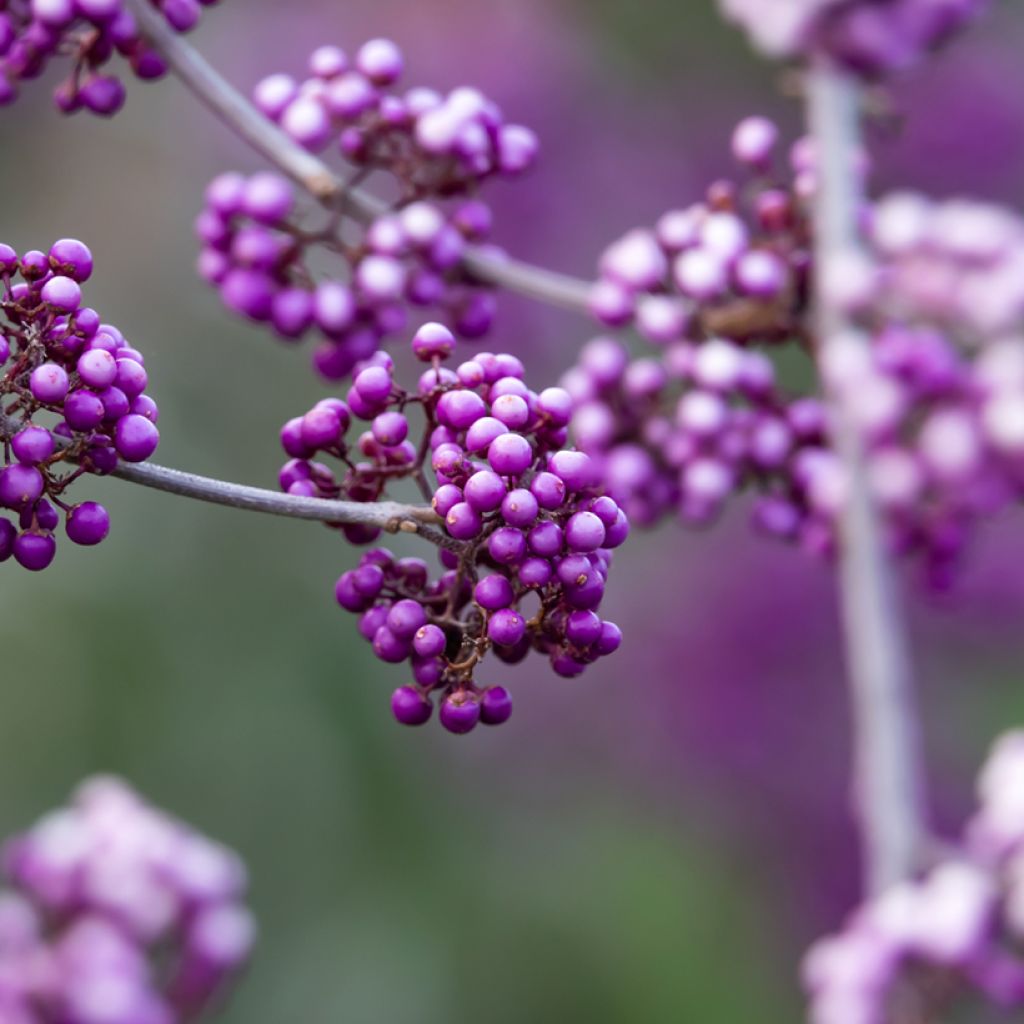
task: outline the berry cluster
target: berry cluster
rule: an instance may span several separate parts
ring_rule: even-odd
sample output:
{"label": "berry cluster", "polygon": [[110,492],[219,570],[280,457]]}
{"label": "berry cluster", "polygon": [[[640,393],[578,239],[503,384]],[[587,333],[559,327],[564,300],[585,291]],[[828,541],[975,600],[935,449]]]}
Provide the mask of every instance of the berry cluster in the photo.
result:
{"label": "berry cluster", "polygon": [[273,74],[258,84],[253,97],[258,108],[302,146],[317,152],[335,140],[342,158],[357,167],[355,181],[377,171],[388,175],[398,196],[392,207],[364,227],[344,224],[341,213],[297,211],[290,184],[272,175],[222,175],[211,184],[196,228],[204,247],[199,260],[200,275],[216,286],[229,309],[268,325],[284,340],[297,339],[313,327],[325,338],[314,354],[314,368],[328,380],[342,380],[386,339],[406,329],[411,306],[430,310],[465,338],[477,338],[489,331],[494,315],[494,296],[462,268],[466,245],[486,242],[491,228],[491,210],[475,195],[486,178],[519,174],[531,165],[537,153],[537,139],[527,128],[505,123],[497,106],[474,88],[464,87],[444,96],[427,88],[393,91],[403,69],[402,55],[391,41],[379,39],[363,44],[352,62],[338,47],[322,46],[309,58],[310,77],[300,83],[287,74]]}
{"label": "berry cluster", "polygon": [[1018,953],[1024,935],[1024,732],[1007,734],[997,742],[979,778],[980,809],[968,826],[960,850],[918,878],[895,886],[854,912],[841,934],[821,940],[810,949],[804,965],[804,979],[811,998],[810,1024],[884,1024],[891,1019],[894,1004],[916,1006],[916,1019],[941,1019],[947,1006],[966,991],[978,992],[1003,1009],[1024,1006],[1024,962]]}
{"label": "berry cluster", "polygon": [[43,570],[53,561],[57,545],[53,534],[64,512],[66,533],[75,544],[96,545],[106,538],[110,517],[102,506],[90,501],[71,506],[65,500],[68,487],[83,473],[108,474],[116,468],[119,458],[138,463],[153,454],[159,442],[157,405],[146,393],[147,376],[142,355],[128,344],[118,328],[102,323],[96,311],[82,304],[81,283],[90,277],[94,261],[86,245],[72,238],[57,241],[46,254],[35,250],[19,255],[7,245],[0,245],[0,313],[0,435],[4,468],[0,469],[0,510],[14,513],[14,522],[0,514],[0,563],[13,556],[27,570]]}
{"label": "berry cluster", "polygon": [[12,888],[0,894],[0,1020],[17,1024],[175,1024],[193,1021],[223,992],[247,960],[254,936],[253,921],[242,903],[246,884],[245,868],[232,852],[145,803],[120,780],[96,777],[81,785],[69,807],[53,812],[5,847],[5,873]]}
{"label": "berry cluster", "polygon": [[[442,561],[447,571],[432,581],[424,561],[397,558],[383,549],[366,552],[359,566],[339,578],[335,596],[342,607],[361,616],[359,630],[382,660],[392,663],[411,661],[414,683],[396,690],[392,708],[398,721],[415,726],[430,718],[433,694],[440,696],[442,725],[460,734],[479,723],[498,724],[509,716],[512,703],[503,687],[478,687],[473,680],[475,668],[489,650],[506,663],[520,662],[532,648],[548,656],[555,672],[568,678],[580,674],[589,663],[616,650],[622,640],[617,626],[598,617],[613,550],[626,539],[630,525],[617,503],[601,493],[595,465],[585,453],[565,448],[572,398],[560,387],[533,393],[523,382],[523,366],[514,356],[479,353],[453,370],[441,365],[454,350],[454,336],[440,324],[426,324],[414,335],[413,352],[431,367],[421,375],[415,394],[396,386],[391,359],[380,352],[358,371],[345,400],[327,399],[283,427],[281,439],[291,459],[281,470],[280,484],[288,493],[376,502],[397,479],[414,479],[444,525]],[[335,457],[347,467],[341,479],[315,458],[320,452]],[[353,418],[370,422],[353,446],[344,437]],[[409,413],[417,409],[423,439],[414,445]],[[371,541],[377,533],[345,527],[350,539]]]}
{"label": "berry cluster", "polygon": [[[164,61],[141,37],[135,18],[122,0],[5,0],[0,5],[0,105],[15,101],[18,82],[40,77],[53,57],[71,57],[71,74],[55,89],[54,104],[66,114],[82,109],[103,116],[111,116],[123,106],[126,91],[120,79],[104,70],[115,53],[127,59],[134,73],[141,79],[157,79],[167,71]],[[218,0],[149,0],[176,31],[186,32],[198,22],[203,7],[212,5]]]}
{"label": "berry cluster", "polygon": [[[857,397],[849,403],[864,438],[870,486],[882,510],[891,552],[919,556],[930,585],[940,589],[951,581],[958,560],[977,523],[1024,496],[1021,456],[1024,452],[1024,341],[1009,337],[970,360],[944,334],[932,328],[888,324],[872,336],[870,350],[857,339],[838,339],[822,369],[835,391]],[[835,518],[845,498],[847,482],[836,458],[817,459],[814,473],[804,481],[803,498],[825,518]]]}
{"label": "berry cluster", "polygon": [[869,237],[877,265],[872,276],[862,275],[866,286],[859,297],[854,291],[847,296],[856,313],[859,301],[900,322],[928,324],[942,328],[965,349],[976,349],[1018,330],[1024,321],[1024,219],[1012,210],[992,204],[967,200],[935,201],[917,193],[905,192],[883,197],[874,205],[869,222]]}
{"label": "berry cluster", "polygon": [[498,106],[475,88],[461,87],[445,96],[428,87],[396,91],[405,64],[400,49],[388,39],[373,39],[362,46],[351,61],[341,49],[333,46],[320,47],[309,57],[309,77],[300,83],[288,74],[273,74],[260,82],[253,93],[256,105],[298,143],[312,151],[321,151],[333,142],[347,161],[367,171],[381,169],[390,172],[400,184],[403,201],[430,196],[448,196],[470,193],[487,177],[516,175],[527,169],[536,157],[538,145],[535,135],[523,126],[506,123]]}
{"label": "berry cluster", "polygon": [[742,26],[758,49],[772,58],[812,60],[817,57],[826,57],[859,74],[875,78],[911,65],[961,30],[988,6],[988,0],[718,0],[725,16]]}
{"label": "berry cluster", "polygon": [[611,338],[596,338],[583,347],[578,363],[562,380],[577,406],[572,425],[577,444],[594,458],[610,494],[623,506],[632,521],[650,526],[673,511],[689,524],[703,524],[718,516],[731,494],[751,488],[762,493],[754,515],[761,529],[793,539],[802,533],[807,544],[817,543],[819,526],[811,521],[805,504],[788,498],[796,480],[813,471],[815,459],[824,454],[825,415],[817,399],[788,400],[776,384],[774,366],[766,356],[719,337],[700,344],[677,340],[655,356],[631,359],[625,346]]}
{"label": "berry cluster", "polygon": [[[757,529],[830,556],[849,482],[829,445],[822,406],[815,397],[788,396],[776,385],[773,365],[761,349],[795,348],[810,375],[813,335],[808,297],[812,241],[806,201],[815,189],[815,154],[805,140],[792,147],[790,180],[783,187],[772,180],[777,128],[759,117],[738,125],[731,144],[735,157],[759,175],[743,193],[732,181],[716,181],[704,202],[664,216],[654,231],[634,230],[606,250],[592,295],[593,312],[608,326],[632,325],[660,351],[633,360],[624,346],[606,337],[589,343],[563,381],[577,404],[573,427],[578,444],[598,461],[610,492],[635,521],[649,525],[675,509],[686,522],[705,522],[719,512],[729,495],[746,489],[756,493],[753,515]],[[890,551],[917,557],[931,585],[945,586],[976,522],[1024,495],[1024,342],[1017,332],[1024,320],[1024,222],[1001,208],[961,201],[940,203],[902,193],[865,208],[866,252],[845,257],[821,285],[870,338],[870,345],[836,339],[819,369],[835,394],[846,391],[866,444],[870,484],[882,508]]]}
{"label": "berry cluster", "polygon": [[804,200],[814,187],[814,160],[805,141],[792,150],[793,173],[781,184],[772,172],[779,132],[773,123],[755,116],[738,124],[731,145],[737,161],[755,174],[748,189],[725,179],[713,183],[703,201],[663,215],[654,230],[634,229],[606,249],[591,297],[592,312],[608,327],[632,326],[659,350],[632,360],[626,347],[610,337],[590,341],[562,382],[577,404],[572,427],[579,446],[597,460],[610,493],[636,522],[651,525],[674,511],[689,523],[705,523],[718,514],[731,494],[750,488],[761,493],[755,521],[767,531],[822,546],[821,528],[793,490],[824,453],[824,412],[816,398],[790,399],[777,384],[773,362],[755,346],[808,345],[810,231]]}
{"label": "berry cluster", "polygon": [[281,339],[296,340],[313,328],[324,337],[312,356],[316,372],[330,381],[346,378],[355,364],[375,352],[384,339],[401,331],[407,324],[410,306],[441,313],[463,337],[478,337],[489,331],[494,313],[493,293],[469,279],[459,265],[467,244],[483,242],[490,230],[490,210],[480,200],[466,199],[445,207],[421,199],[379,217],[351,240],[339,235],[337,218],[326,214],[316,225],[302,223],[318,211],[298,212],[291,183],[268,172],[248,177],[228,172],[215,179],[206,191],[206,205],[195,225],[203,245],[197,266],[202,277],[217,288],[226,307],[250,319],[268,324]]}
{"label": "berry cluster", "polygon": [[814,158],[807,140],[799,142],[792,150],[793,176],[782,185],[773,181],[772,168],[778,137],[777,127],[765,118],[753,117],[738,124],[733,137],[733,154],[756,177],[743,192],[736,183],[723,179],[711,184],[704,201],[664,213],[653,230],[635,228],[611,245],[601,256],[598,281],[591,290],[590,305],[595,317],[610,328],[634,325],[641,335],[657,345],[717,333],[745,343],[785,341],[801,330],[801,317],[808,307],[809,227],[802,200],[814,185]]}

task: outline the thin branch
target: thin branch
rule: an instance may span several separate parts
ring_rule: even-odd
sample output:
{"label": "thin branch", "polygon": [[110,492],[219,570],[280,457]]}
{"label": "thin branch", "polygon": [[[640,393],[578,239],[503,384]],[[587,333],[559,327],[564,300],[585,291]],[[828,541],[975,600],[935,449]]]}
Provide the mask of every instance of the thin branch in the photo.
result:
{"label": "thin branch", "polygon": [[133,464],[121,462],[112,475],[129,482],[185,497],[235,508],[306,520],[378,527],[393,532],[419,532],[431,539],[434,532],[423,529],[426,524],[437,524],[442,521],[433,510],[427,507],[407,505],[392,501],[365,503],[296,496],[223,481],[147,463]]}
{"label": "thin branch", "polygon": [[[905,630],[880,535],[876,512],[867,482],[863,443],[849,404],[857,399],[839,389],[829,396],[834,444],[846,470],[849,491],[841,519],[839,588],[854,722],[854,796],[861,830],[866,888],[873,895],[914,871],[924,835],[924,786],[921,769],[919,729]],[[815,220],[818,323],[822,356],[826,360],[829,347],[855,330],[842,310],[832,304],[821,282],[827,277],[828,267],[859,247],[858,217],[862,196],[857,165],[860,146],[859,90],[851,80],[832,68],[821,66],[810,71],[807,81],[808,120],[818,159],[818,187],[815,203]]]}
{"label": "thin branch", "polygon": [[[450,542],[457,545],[455,551],[462,547],[446,535],[429,527],[441,524],[442,520],[431,507],[413,506],[391,501],[367,503],[295,496],[284,493],[223,481],[149,463],[128,463],[121,460],[111,475],[129,482],[165,492],[218,505],[304,520],[377,527],[392,532],[417,532],[438,546],[447,547]],[[0,442],[8,442],[18,426],[0,410]]]}
{"label": "thin branch", "polygon": [[[155,49],[162,55],[170,69],[203,104],[269,162],[313,195],[319,202],[336,209],[343,208],[354,217],[364,222],[374,219],[388,209],[380,199],[359,188],[351,188],[320,159],[304,149],[264,115],[237,89],[230,83],[184,38],[170,27],[157,8],[146,0],[127,0],[138,24]],[[569,310],[587,313],[590,282],[499,256],[478,247],[470,247],[463,259],[463,267],[475,278]]]}

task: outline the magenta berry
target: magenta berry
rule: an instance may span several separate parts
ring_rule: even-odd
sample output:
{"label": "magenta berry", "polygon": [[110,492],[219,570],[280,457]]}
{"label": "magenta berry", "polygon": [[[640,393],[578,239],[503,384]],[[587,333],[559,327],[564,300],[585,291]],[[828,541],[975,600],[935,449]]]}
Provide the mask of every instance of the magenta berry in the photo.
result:
{"label": "magenta berry", "polygon": [[462,692],[456,692],[442,702],[440,710],[440,722],[445,729],[457,735],[465,734],[473,730],[479,722],[481,713],[479,701],[472,695]]}
{"label": "magenta berry", "polygon": [[480,720],[483,725],[501,725],[510,718],[512,711],[512,703],[511,696],[505,688],[498,686],[486,688],[480,699]]}
{"label": "magenta berry", "polygon": [[428,721],[433,711],[433,705],[415,688],[411,686],[404,686],[396,689],[392,696],[391,704],[394,717],[401,724],[409,726],[416,726],[421,725]]}

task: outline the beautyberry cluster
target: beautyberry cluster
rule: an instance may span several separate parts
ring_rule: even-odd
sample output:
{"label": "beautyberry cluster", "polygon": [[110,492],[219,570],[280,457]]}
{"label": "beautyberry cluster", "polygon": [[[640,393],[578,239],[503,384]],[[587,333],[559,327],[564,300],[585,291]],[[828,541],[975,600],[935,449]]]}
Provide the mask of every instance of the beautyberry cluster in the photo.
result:
{"label": "beautyberry cluster", "polygon": [[631,359],[626,346],[611,338],[596,338],[583,347],[577,365],[562,381],[577,404],[572,426],[578,446],[593,457],[610,494],[623,505],[631,520],[648,526],[673,513],[692,525],[714,520],[732,494],[751,489],[760,494],[754,519],[762,529],[811,544],[820,540],[802,504],[786,500],[796,479],[811,471],[810,465],[824,444],[825,414],[817,398],[789,400],[776,383],[774,366],[767,357],[721,337],[698,343],[677,340],[652,356]]}
{"label": "beautyberry cluster", "polygon": [[[978,522],[1024,496],[1021,459],[1024,454],[1024,296],[1024,225],[1018,216],[995,206],[958,200],[938,203],[908,193],[881,199],[868,216],[870,249],[857,265],[848,266],[840,282],[825,282],[871,337],[870,348],[837,339],[821,371],[836,394],[846,393],[865,440],[871,485],[885,512],[892,550],[922,554],[931,582],[944,585]],[[822,463],[831,500],[841,501],[846,484],[839,466]]]}
{"label": "beautyberry cluster", "polygon": [[12,557],[27,570],[41,570],[50,565],[56,553],[55,531],[63,514],[68,538],[80,545],[96,545],[105,539],[110,528],[107,511],[94,501],[71,505],[66,502],[68,487],[84,473],[109,474],[121,459],[139,463],[153,454],[159,441],[157,404],[145,393],[148,381],[142,355],[128,344],[118,328],[102,323],[96,311],[82,304],[81,283],[90,277],[94,264],[88,247],[73,238],[56,241],[47,254],[34,249],[19,256],[11,247],[0,244],[0,278],[2,285],[0,332],[0,439],[4,466],[0,471],[0,511],[13,516],[13,520],[0,513],[0,563]]}
{"label": "beautyberry cluster", "polygon": [[773,164],[778,138],[777,126],[764,118],[752,117],[739,124],[732,138],[736,160],[753,173],[748,189],[724,178],[711,184],[704,201],[665,213],[653,229],[633,229],[615,242],[601,256],[598,279],[589,297],[592,313],[610,328],[631,325],[647,340],[660,345],[685,338],[696,340],[714,333],[745,343],[786,341],[803,329],[802,316],[806,312],[810,261],[808,220],[803,201],[814,185],[814,159],[808,142],[803,140],[792,149],[793,174],[785,182],[774,181]]}
{"label": "beautyberry cluster", "polygon": [[965,27],[988,6],[987,0],[718,0],[725,16],[743,27],[756,47],[769,57],[806,60],[826,57],[854,72],[873,78],[910,66]]}
{"label": "beautyberry cluster", "polygon": [[298,211],[292,184],[268,172],[248,177],[230,173],[215,178],[207,190],[205,208],[195,225],[203,246],[197,266],[202,277],[216,287],[227,308],[256,322],[267,323],[283,340],[297,340],[312,329],[324,338],[313,354],[314,369],[327,380],[344,380],[356,363],[372,355],[385,339],[405,329],[412,307],[444,315],[462,337],[478,337],[489,331],[494,315],[493,293],[468,278],[459,264],[468,244],[484,241],[491,227],[490,209],[477,199],[461,200],[447,208],[420,200],[383,215],[350,240],[338,234],[336,218],[324,214],[314,226],[307,222],[316,210]]}
{"label": "beautyberry cluster", "polygon": [[[126,92],[120,79],[104,70],[116,53],[126,59],[139,79],[161,78],[167,68],[162,58],[142,38],[135,18],[123,0],[3,0],[0,4],[0,105],[15,101],[18,83],[39,77],[54,57],[70,57],[71,71],[54,93],[56,107],[67,114],[82,109],[103,116],[111,116],[123,106]],[[203,7],[212,5],[218,0],[149,0],[175,30],[185,33],[197,23]]]}
{"label": "beautyberry cluster", "polygon": [[51,813],[5,847],[4,866],[10,889],[0,893],[0,1019],[7,1024],[180,1024],[195,1020],[224,992],[247,960],[256,929],[242,902],[246,886],[245,869],[235,854],[146,803],[118,779],[99,777],[83,783],[68,807]]}
{"label": "beautyberry cluster", "polygon": [[874,205],[867,225],[874,266],[866,280],[860,304],[854,291],[847,296],[856,313],[863,304],[869,312],[909,324],[927,324],[947,332],[960,348],[971,351],[1019,332],[1024,324],[1024,221],[1018,213],[994,204],[964,199],[937,201],[909,191],[885,196]]}
{"label": "beautyberry cluster", "polygon": [[704,202],[665,215],[654,231],[633,230],[606,250],[592,295],[593,312],[608,326],[632,325],[660,350],[635,359],[613,338],[592,341],[563,381],[577,404],[573,427],[578,445],[597,459],[610,492],[636,522],[651,524],[675,509],[686,522],[705,522],[719,512],[731,494],[751,490],[756,528],[827,556],[833,552],[849,481],[829,442],[822,405],[814,394],[784,393],[768,355],[795,348],[803,378],[821,377],[834,393],[845,392],[866,446],[869,482],[881,509],[890,552],[915,557],[933,587],[946,586],[977,522],[1024,495],[1020,465],[1024,447],[1024,221],[1000,207],[963,201],[936,202],[908,193],[884,198],[862,210],[866,247],[839,260],[821,286],[868,338],[834,339],[826,358],[815,361],[812,313],[808,299],[812,242],[807,202],[815,190],[815,153],[805,140],[792,148],[789,181],[780,186],[772,163],[779,132],[764,118],[748,118],[737,127],[731,143],[735,157],[758,175],[747,189],[725,180],[712,185]]}
{"label": "beautyberry cluster", "polygon": [[[345,400],[327,399],[283,427],[282,444],[292,459],[282,468],[280,484],[288,493],[376,502],[397,479],[414,479],[443,524],[441,559],[446,571],[434,581],[420,559],[399,559],[383,548],[367,552],[357,568],[341,575],[335,591],[340,606],[360,616],[359,629],[382,661],[411,664],[414,682],[395,691],[391,707],[402,724],[420,725],[431,716],[433,696],[439,697],[441,725],[460,734],[480,723],[498,724],[508,718],[512,704],[505,688],[476,685],[475,668],[490,650],[505,663],[518,663],[533,649],[547,656],[556,674],[567,677],[579,675],[588,664],[617,650],[622,638],[617,627],[598,616],[613,550],[627,538],[629,522],[615,501],[603,495],[594,463],[585,453],[565,448],[573,402],[560,387],[535,393],[523,382],[523,365],[512,355],[479,353],[453,370],[441,365],[454,351],[454,336],[440,324],[426,324],[413,338],[414,354],[429,364],[412,393],[395,384],[391,359],[380,352],[358,371]],[[342,477],[314,458],[322,452],[344,462]],[[345,433],[355,418],[370,424],[352,445]],[[422,434],[418,444],[412,441],[411,411],[416,410]],[[348,529],[350,539],[371,540],[376,534]]]}
{"label": "beautyberry cluster", "polygon": [[979,810],[966,829],[960,848],[916,879],[899,884],[855,911],[841,934],[818,941],[807,954],[803,977],[811,998],[809,1019],[814,1024],[884,1024],[893,1019],[893,1007],[913,1005],[918,1019],[939,1019],[951,1004],[972,991],[982,995],[1004,1010],[1024,1005],[1024,962],[1019,953],[1024,931],[1024,733],[1014,731],[998,740],[978,780]]}
{"label": "beautyberry cluster", "polygon": [[633,359],[625,346],[611,337],[590,341],[562,382],[577,404],[572,427],[578,444],[596,460],[611,495],[625,507],[631,519],[649,526],[675,511],[689,523],[705,523],[718,514],[731,494],[750,489],[760,494],[755,518],[761,528],[820,547],[829,543],[799,495],[799,481],[813,470],[825,443],[825,414],[816,397],[791,398],[778,386],[774,364],[759,347],[810,346],[809,314],[810,230],[804,199],[814,188],[814,161],[805,142],[792,149],[793,173],[779,182],[773,167],[779,131],[764,118],[748,118],[733,133],[733,152],[739,162],[756,173],[748,189],[726,179],[713,183],[703,201],[665,214],[653,230],[637,229],[620,238],[602,255],[599,280],[591,292],[592,311],[608,327],[634,326],[658,351]]}
{"label": "beautyberry cluster", "polygon": [[467,194],[489,177],[517,175],[529,167],[537,155],[538,143],[534,133],[523,126],[506,123],[499,107],[476,88],[460,87],[445,95],[428,88],[397,89],[405,66],[401,50],[389,39],[375,39],[363,44],[352,60],[337,46],[322,46],[311,55],[308,65],[309,77],[300,82],[286,74],[272,74],[257,85],[253,97],[257,106],[299,144],[317,153],[334,144],[346,160],[364,170],[387,170],[398,180],[404,199]]}
{"label": "beautyberry cluster", "polygon": [[222,175],[211,184],[196,228],[204,247],[199,260],[200,275],[218,288],[225,304],[236,313],[267,324],[284,340],[297,339],[313,328],[325,338],[314,355],[314,368],[328,380],[341,380],[387,338],[405,330],[411,309],[427,309],[431,318],[442,317],[461,336],[474,339],[488,332],[494,317],[494,295],[461,266],[467,245],[484,243],[491,232],[491,211],[476,195],[487,178],[518,175],[531,165],[538,149],[536,137],[525,127],[505,123],[498,106],[474,88],[462,87],[444,96],[430,89],[396,90],[404,59],[394,43],[379,38],[363,45],[352,60],[339,48],[325,45],[311,54],[308,78],[300,82],[286,74],[273,74],[258,84],[253,95],[256,105],[298,143],[315,152],[334,145],[345,162],[355,165],[354,183],[373,173],[386,174],[398,199],[367,225],[345,225],[338,211],[297,210],[291,185],[274,175]]}

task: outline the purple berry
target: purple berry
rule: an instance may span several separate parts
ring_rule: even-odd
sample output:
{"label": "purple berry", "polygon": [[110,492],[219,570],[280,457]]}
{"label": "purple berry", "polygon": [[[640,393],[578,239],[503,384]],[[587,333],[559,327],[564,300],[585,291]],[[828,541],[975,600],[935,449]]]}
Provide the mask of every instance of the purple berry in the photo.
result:
{"label": "purple berry", "polygon": [[109,515],[103,506],[94,502],[83,502],[73,507],[68,514],[66,522],[66,531],[68,536],[74,543],[85,546],[100,544],[109,534],[110,524]]}
{"label": "purple berry", "polygon": [[159,445],[159,430],[150,420],[135,414],[129,414],[118,420],[114,432],[114,440],[118,453],[128,462],[141,462],[150,457]]}
{"label": "purple berry", "polygon": [[497,686],[486,689],[480,699],[480,720],[483,724],[493,726],[502,724],[510,718],[512,711],[512,703],[511,696],[505,688]]}
{"label": "purple berry", "polygon": [[461,691],[447,697],[441,704],[440,713],[440,720],[443,727],[454,734],[464,734],[469,732],[476,726],[480,719],[480,705],[476,698],[470,694]]}
{"label": "purple berry", "polygon": [[402,686],[395,690],[392,696],[391,704],[394,717],[401,724],[409,726],[417,726],[426,723],[431,716],[433,708],[431,703],[415,688],[411,686]]}

